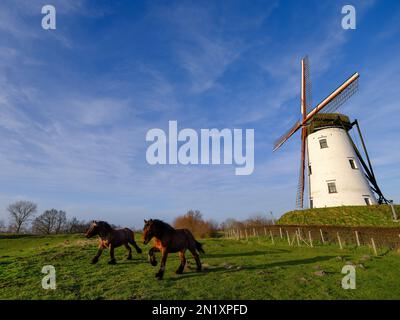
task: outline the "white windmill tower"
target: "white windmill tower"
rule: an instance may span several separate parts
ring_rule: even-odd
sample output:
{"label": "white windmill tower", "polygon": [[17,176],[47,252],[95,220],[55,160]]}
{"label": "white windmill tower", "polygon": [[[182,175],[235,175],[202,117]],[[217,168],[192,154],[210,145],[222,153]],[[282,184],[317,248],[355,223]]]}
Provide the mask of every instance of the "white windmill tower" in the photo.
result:
{"label": "white windmill tower", "polygon": [[[308,161],[309,201],[310,207],[329,207],[345,205],[367,205],[388,202],[378,186],[357,120],[350,122],[349,117],[334,112],[357,91],[359,74],[355,73],[342,84],[326,98],[311,110],[311,88],[308,58],[304,57],[301,62],[301,119],[289,131],[276,141],[274,145],[274,152],[297,131],[301,128],[301,157],[300,172],[296,203],[296,208],[303,208],[304,200],[306,157]],[[363,158],[350,136],[348,131],[356,124],[367,163]]]}

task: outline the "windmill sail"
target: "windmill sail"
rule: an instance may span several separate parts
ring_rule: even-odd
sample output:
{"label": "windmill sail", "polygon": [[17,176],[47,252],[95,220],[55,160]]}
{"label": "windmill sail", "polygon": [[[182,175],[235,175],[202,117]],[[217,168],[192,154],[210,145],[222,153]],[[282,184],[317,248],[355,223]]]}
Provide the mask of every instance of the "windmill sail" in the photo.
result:
{"label": "windmill sail", "polygon": [[280,146],[294,134],[301,126],[301,122],[299,121],[297,121],[289,130],[274,142],[274,146],[273,151],[277,150]]}
{"label": "windmill sail", "polygon": [[307,129],[304,127],[302,128],[301,141],[301,150],[300,165],[299,178],[297,191],[296,202],[296,207],[300,209],[304,208],[303,207],[304,201],[305,178],[305,162],[306,140],[306,133]]}
{"label": "windmill sail", "polygon": [[341,106],[353,95],[358,91],[358,79],[354,81],[349,85],[338,95],[331,101],[329,102],[321,112],[322,113],[332,113],[334,112]]}
{"label": "windmill sail", "polygon": [[[345,102],[357,91],[359,74],[355,73],[334,91],[326,98],[321,102],[312,110],[308,113],[306,119],[303,121],[307,122],[311,120],[318,112],[322,112],[326,107],[330,105],[331,110],[335,110],[341,106]],[[349,86],[352,89],[348,89]],[[357,83],[354,85],[352,84]]]}
{"label": "windmill sail", "polygon": [[310,65],[309,60],[307,55],[303,60],[304,60],[304,79],[305,85],[304,83],[305,89],[305,103],[306,111],[307,115],[311,110],[312,106],[312,93],[311,95],[312,87],[310,73]]}

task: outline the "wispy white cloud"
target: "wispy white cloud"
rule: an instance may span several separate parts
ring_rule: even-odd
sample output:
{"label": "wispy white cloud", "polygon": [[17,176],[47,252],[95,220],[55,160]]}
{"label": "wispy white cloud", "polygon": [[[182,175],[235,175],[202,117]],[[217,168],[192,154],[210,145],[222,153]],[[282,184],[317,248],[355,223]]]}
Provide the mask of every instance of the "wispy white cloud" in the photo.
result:
{"label": "wispy white cloud", "polygon": [[[238,36],[237,33],[235,37],[225,33],[227,25],[226,21],[218,16],[220,14],[215,5],[205,6],[191,2],[179,2],[173,5],[163,6],[157,6],[152,9],[151,19],[156,17],[167,22],[169,27],[173,30],[174,34],[171,38],[172,45],[178,60],[178,64],[188,72],[192,92],[198,94],[208,90],[218,85],[218,81],[230,65],[248,48],[249,44],[245,38]],[[251,28],[259,27],[262,23],[272,12],[276,6],[276,2],[272,2],[263,8],[264,12],[259,12],[257,16],[252,17],[251,24],[248,20],[236,18],[232,23],[235,23],[242,28],[241,31]]]}
{"label": "wispy white cloud", "polygon": [[[305,52],[310,54],[313,76],[317,78],[329,71],[343,56],[348,39],[346,35],[331,28],[328,19],[318,27],[318,34],[312,34],[299,45],[274,39],[270,33],[261,39],[252,38],[254,30],[260,32],[276,6],[272,5],[250,19],[236,19],[234,24],[223,20],[224,13],[198,4],[180,2],[169,7],[151,3],[145,16],[135,26],[157,21],[164,36],[166,53],[154,63],[145,58],[130,57],[138,48],[120,55],[109,66],[101,65],[96,73],[58,65],[57,72],[70,75],[49,90],[40,80],[30,81],[42,66],[44,70],[49,66],[45,58],[38,56],[16,43],[0,43],[0,153],[1,181],[0,210],[17,195],[38,201],[43,210],[47,206],[63,207],[71,214],[88,219],[95,216],[118,223],[139,223],[144,216],[162,217],[168,220],[190,208],[200,208],[208,218],[233,216],[245,218],[251,213],[273,210],[277,216],[294,205],[299,160],[298,145],[295,140],[271,156],[271,143],[281,130],[285,130],[300,113],[295,101],[299,94],[299,60]],[[179,119],[181,126],[204,127],[256,127],[256,161],[254,175],[247,177],[235,177],[232,166],[148,166],[145,160],[146,143],[144,138],[147,130],[154,127],[165,128],[170,119]],[[388,114],[396,110],[398,70],[387,64],[365,80],[366,90],[352,111],[363,113],[362,123],[369,127],[374,120],[373,113],[365,115],[364,104],[382,105],[381,113],[374,112],[382,121],[375,127],[375,133],[385,134],[385,128],[398,135],[395,116],[384,122]],[[395,184],[388,168],[399,162],[397,151],[390,149],[390,139],[374,138],[367,133],[367,144],[379,145],[379,152],[373,147],[371,153],[378,167],[377,174],[383,176],[388,186]],[[33,45],[36,37],[22,34],[29,25],[23,18],[23,25],[0,26],[0,31],[21,39],[21,43]],[[254,74],[235,87],[224,78],[239,62]],[[83,0],[77,7],[60,8],[65,14],[88,11]],[[63,34],[71,52],[77,49],[67,34]],[[97,52],[102,57],[108,53]],[[17,14],[15,21],[22,20]],[[246,87],[248,79],[253,82]]]}

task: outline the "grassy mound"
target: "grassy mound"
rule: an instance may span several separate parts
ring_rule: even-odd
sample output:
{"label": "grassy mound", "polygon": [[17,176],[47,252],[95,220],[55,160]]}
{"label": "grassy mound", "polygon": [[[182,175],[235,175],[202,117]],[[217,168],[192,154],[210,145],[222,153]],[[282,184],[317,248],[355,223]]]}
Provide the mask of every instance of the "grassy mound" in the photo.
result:
{"label": "grassy mound", "polygon": [[[398,227],[400,226],[400,222],[394,222],[392,219],[392,214],[390,206],[386,205],[378,205],[374,206],[347,206],[323,208],[319,208],[291,211],[286,213],[278,220],[277,224],[314,225],[326,225],[349,226],[367,226]],[[400,219],[400,205],[394,205],[398,216]]]}

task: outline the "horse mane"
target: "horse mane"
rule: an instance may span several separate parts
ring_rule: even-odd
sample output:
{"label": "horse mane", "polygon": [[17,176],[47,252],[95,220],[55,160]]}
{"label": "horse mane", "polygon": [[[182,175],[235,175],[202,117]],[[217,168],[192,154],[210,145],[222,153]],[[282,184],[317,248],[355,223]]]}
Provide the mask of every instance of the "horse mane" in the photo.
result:
{"label": "horse mane", "polygon": [[105,221],[97,221],[97,225],[102,229],[108,233],[112,231],[113,229],[110,224]]}
{"label": "horse mane", "polygon": [[172,226],[165,222],[161,220],[157,219],[153,219],[152,222],[153,220],[154,225],[160,228],[161,229],[168,231],[175,231],[175,230]]}

